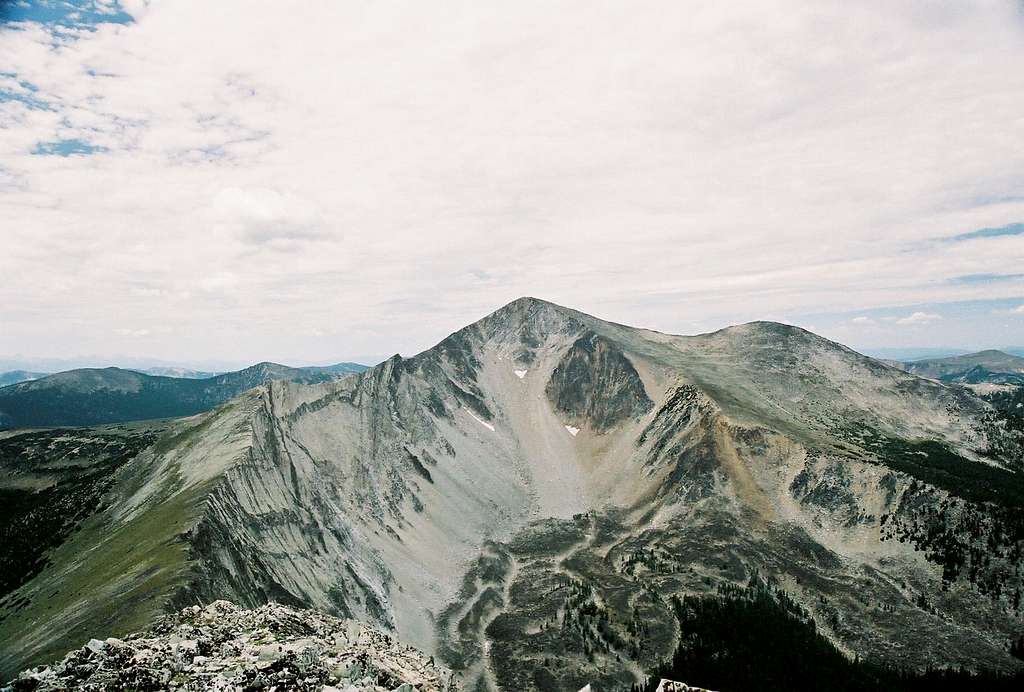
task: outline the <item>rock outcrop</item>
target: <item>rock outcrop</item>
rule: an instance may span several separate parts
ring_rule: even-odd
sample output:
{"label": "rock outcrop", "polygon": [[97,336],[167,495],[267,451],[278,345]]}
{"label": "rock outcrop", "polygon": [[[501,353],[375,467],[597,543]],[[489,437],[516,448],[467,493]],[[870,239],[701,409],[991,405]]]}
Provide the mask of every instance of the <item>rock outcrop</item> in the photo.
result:
{"label": "rock outcrop", "polygon": [[24,672],[2,692],[129,689],[136,690],[299,690],[335,692],[439,692],[455,689],[452,674],[412,647],[402,645],[388,635],[351,620],[342,620],[314,611],[292,609],[278,604],[269,604],[254,610],[243,610],[226,601],[217,601],[203,608],[194,605],[160,620],[150,631],[121,638],[93,639],[58,663]]}
{"label": "rock outcrop", "polygon": [[[655,692],[712,692],[704,688],[700,688],[689,686],[683,683],[666,679],[661,679]],[[589,684],[579,690],[579,692],[595,692]]]}
{"label": "rock outcrop", "polygon": [[657,692],[711,692],[703,688],[692,687],[680,682],[662,679],[656,691]]}

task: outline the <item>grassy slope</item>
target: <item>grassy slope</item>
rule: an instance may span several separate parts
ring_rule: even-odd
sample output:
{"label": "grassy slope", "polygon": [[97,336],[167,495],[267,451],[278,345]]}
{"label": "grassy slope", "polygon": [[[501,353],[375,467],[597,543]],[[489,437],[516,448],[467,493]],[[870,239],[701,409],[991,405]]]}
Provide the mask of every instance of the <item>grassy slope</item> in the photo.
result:
{"label": "grassy slope", "polygon": [[[22,668],[51,660],[95,636],[117,636],[146,627],[163,611],[166,603],[183,584],[189,570],[188,545],[182,535],[200,519],[204,499],[217,481],[217,470],[224,467],[224,457],[237,452],[237,442],[245,438],[232,411],[235,405],[222,408],[198,421],[183,422],[119,471],[107,508],[87,518],[70,538],[47,554],[49,564],[40,574],[11,595],[0,614],[0,678],[10,677]],[[210,435],[223,452],[220,459],[209,459],[204,450]]]}

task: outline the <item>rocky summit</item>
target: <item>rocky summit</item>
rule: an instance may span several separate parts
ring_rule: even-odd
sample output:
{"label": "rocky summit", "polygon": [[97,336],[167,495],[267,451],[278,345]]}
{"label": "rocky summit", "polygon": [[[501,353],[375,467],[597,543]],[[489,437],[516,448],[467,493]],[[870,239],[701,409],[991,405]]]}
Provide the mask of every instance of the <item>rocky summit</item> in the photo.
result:
{"label": "rocky summit", "polygon": [[217,601],[203,608],[194,605],[162,619],[147,632],[103,640],[94,639],[66,655],[61,662],[22,673],[4,692],[126,689],[137,690],[302,690],[330,692],[438,692],[455,689],[451,673],[417,650],[396,642],[392,637],[354,621],[339,619],[316,612],[269,604],[253,610],[243,610],[226,601]]}

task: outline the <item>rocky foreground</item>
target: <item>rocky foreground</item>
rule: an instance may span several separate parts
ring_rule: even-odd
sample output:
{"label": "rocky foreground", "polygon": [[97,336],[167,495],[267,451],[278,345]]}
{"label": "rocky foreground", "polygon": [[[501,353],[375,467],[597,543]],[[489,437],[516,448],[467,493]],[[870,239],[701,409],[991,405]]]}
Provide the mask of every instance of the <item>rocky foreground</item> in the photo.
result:
{"label": "rocky foreground", "polygon": [[661,680],[656,692],[710,692],[712,691],[701,688],[692,687],[680,682],[663,679]]}
{"label": "rocky foreground", "polygon": [[151,630],[121,639],[92,640],[57,663],[21,673],[3,692],[124,689],[137,690],[310,690],[330,692],[440,692],[457,689],[453,674],[414,648],[399,643],[390,636],[354,621],[338,619],[318,612],[293,609],[274,603],[252,610],[241,609],[226,601],[217,601],[205,607],[193,606],[163,618]]}
{"label": "rocky foreground", "polygon": [[[131,690],[141,692],[163,690],[227,691],[406,692],[452,692],[460,688],[454,674],[414,648],[399,643],[390,636],[352,620],[341,620],[313,610],[298,610],[274,603],[247,611],[221,599],[205,607],[193,606],[163,618],[150,630],[123,638],[93,639],[57,663],[25,671],[0,692],[54,692],[60,690]],[[709,692],[662,679],[656,692]],[[579,692],[593,692],[590,684]]]}

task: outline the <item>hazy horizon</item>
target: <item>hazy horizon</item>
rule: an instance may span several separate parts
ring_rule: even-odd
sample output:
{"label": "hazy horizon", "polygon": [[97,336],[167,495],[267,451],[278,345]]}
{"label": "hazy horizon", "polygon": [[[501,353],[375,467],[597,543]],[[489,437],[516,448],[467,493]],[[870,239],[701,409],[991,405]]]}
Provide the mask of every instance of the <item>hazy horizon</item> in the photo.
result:
{"label": "hazy horizon", "polygon": [[[186,353],[175,359],[163,359],[140,354],[75,354],[63,358],[34,356],[30,354],[0,354],[0,372],[15,370],[34,370],[40,372],[56,372],[62,370],[80,368],[119,367],[127,369],[143,369],[163,367],[176,367],[202,371],[220,372],[241,369],[260,362],[274,362],[295,367],[330,365],[343,362],[351,362],[369,366],[382,362],[396,353],[404,357],[414,355],[420,351],[401,353],[395,351],[374,355],[342,355],[337,357],[308,361],[274,357],[260,357],[250,361],[205,359],[190,359]],[[859,348],[852,344],[844,343],[856,351],[875,358],[910,361],[959,355],[992,349],[1024,357],[1024,346],[994,344],[971,348],[960,346],[882,346],[871,348]],[[432,347],[451,333],[439,334],[421,350]],[[634,327],[646,327],[639,324],[629,324]]]}

